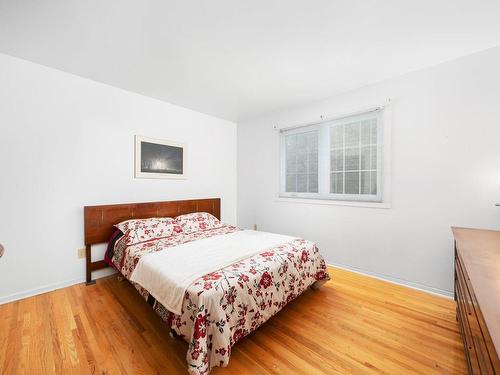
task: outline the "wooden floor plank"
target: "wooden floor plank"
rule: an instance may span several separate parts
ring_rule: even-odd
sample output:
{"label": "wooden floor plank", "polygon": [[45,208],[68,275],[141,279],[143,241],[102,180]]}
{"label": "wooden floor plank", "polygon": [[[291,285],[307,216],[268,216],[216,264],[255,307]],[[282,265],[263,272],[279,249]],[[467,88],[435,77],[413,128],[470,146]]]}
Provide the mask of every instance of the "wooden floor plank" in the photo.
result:
{"label": "wooden floor plank", "polygon": [[[308,291],[252,334],[240,341],[233,350],[228,368],[214,368],[213,375],[283,374],[467,374],[461,339],[455,317],[455,301],[336,268],[330,268],[333,279],[317,291]],[[169,330],[129,283],[112,276],[98,281],[95,285],[87,287],[82,284],[0,306],[0,374],[187,374],[186,359],[187,343],[168,335]]]}

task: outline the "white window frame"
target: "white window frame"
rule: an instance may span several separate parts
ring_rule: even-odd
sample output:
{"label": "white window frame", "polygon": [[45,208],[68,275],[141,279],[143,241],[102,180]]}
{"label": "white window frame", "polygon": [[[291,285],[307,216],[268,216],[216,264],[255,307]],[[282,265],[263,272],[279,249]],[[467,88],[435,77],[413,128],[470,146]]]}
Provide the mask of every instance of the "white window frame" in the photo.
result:
{"label": "white window frame", "polygon": [[[321,147],[321,141],[322,137],[321,132],[321,124],[317,124],[301,127],[299,127],[289,130],[280,133],[280,190],[288,197],[316,198],[319,193],[302,192],[286,192],[286,173],[282,172],[286,170],[285,149],[285,136],[290,135],[304,133],[317,130],[320,132],[318,139],[318,151]],[[320,153],[318,153],[318,192],[321,190],[322,177],[321,176],[321,167],[322,163],[320,159]]]}
{"label": "white window frame", "polygon": [[[377,107],[369,110],[351,112],[347,115],[335,116],[316,123],[285,128],[281,128],[278,135],[279,139],[279,196],[278,200],[283,201],[303,203],[319,203],[386,208],[390,208],[390,169],[389,158],[391,115],[389,108],[385,107]],[[349,122],[355,119],[373,118],[376,111],[377,121],[377,195],[357,194],[338,194],[330,193],[330,155],[331,149],[330,144],[329,127]],[[318,193],[286,192],[286,165],[284,141],[285,135],[305,132],[313,130],[319,130],[318,149]]]}
{"label": "white window frame", "polygon": [[[353,121],[371,119],[375,117],[377,118],[377,163],[376,167],[377,173],[377,194],[374,195],[370,194],[339,194],[331,193],[328,187],[328,199],[350,201],[375,202],[381,202],[382,198],[383,182],[382,184],[383,170],[383,165],[382,161],[383,155],[383,129],[382,110],[375,111],[358,115],[348,116],[338,120],[328,121],[323,124],[330,128],[337,126],[344,125]],[[328,150],[328,156],[330,156],[331,146],[329,143]],[[328,159],[329,172],[331,173],[330,163],[330,159]],[[345,164],[345,144],[344,146],[344,166]],[[344,171],[344,177],[343,182],[345,187],[345,168]],[[359,147],[361,147],[361,135],[360,140]],[[327,141],[330,142],[330,137]]]}

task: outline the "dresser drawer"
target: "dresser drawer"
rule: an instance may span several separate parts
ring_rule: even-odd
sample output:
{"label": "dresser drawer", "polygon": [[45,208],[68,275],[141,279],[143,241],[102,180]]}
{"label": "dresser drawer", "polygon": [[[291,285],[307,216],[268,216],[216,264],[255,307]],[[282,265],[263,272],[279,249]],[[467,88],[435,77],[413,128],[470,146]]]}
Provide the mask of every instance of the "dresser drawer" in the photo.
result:
{"label": "dresser drawer", "polygon": [[470,374],[496,374],[493,361],[488,350],[487,343],[484,330],[486,329],[471,283],[459,254],[455,254],[455,297],[457,304],[457,320],[460,326],[462,336],[464,343],[464,349],[467,361]]}
{"label": "dresser drawer", "polygon": [[455,266],[455,297],[457,304],[457,321],[458,321],[464,345],[464,350],[467,363],[470,374],[481,374],[477,358],[475,347],[473,343],[471,327],[470,328],[469,319],[470,313],[468,307],[469,303],[467,301],[468,299],[464,291],[463,279],[460,274],[460,269],[456,263]]}

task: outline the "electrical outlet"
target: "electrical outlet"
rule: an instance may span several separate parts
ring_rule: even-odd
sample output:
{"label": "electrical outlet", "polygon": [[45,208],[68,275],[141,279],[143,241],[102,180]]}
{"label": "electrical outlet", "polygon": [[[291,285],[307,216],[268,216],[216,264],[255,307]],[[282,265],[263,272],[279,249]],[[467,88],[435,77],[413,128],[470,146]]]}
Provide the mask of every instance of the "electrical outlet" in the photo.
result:
{"label": "electrical outlet", "polygon": [[77,250],[77,254],[78,258],[85,258],[86,256],[86,248],[81,248]]}

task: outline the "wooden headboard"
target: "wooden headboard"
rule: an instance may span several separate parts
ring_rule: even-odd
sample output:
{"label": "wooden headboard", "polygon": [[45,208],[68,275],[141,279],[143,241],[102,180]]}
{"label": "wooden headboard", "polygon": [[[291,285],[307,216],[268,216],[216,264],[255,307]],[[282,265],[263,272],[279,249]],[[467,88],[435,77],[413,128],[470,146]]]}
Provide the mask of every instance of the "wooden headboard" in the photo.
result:
{"label": "wooden headboard", "polygon": [[209,212],[220,220],[220,198],[213,198],[211,199],[203,199],[157,202],[88,206],[84,206],[84,237],[86,248],[86,278],[87,284],[92,284],[92,272],[107,267],[107,263],[103,260],[92,262],[91,257],[91,246],[97,244],[107,243],[113,231],[113,226],[120,222],[131,219],[137,219],[155,217],[173,217],[184,214],[198,212]]}

